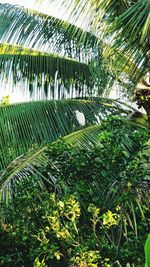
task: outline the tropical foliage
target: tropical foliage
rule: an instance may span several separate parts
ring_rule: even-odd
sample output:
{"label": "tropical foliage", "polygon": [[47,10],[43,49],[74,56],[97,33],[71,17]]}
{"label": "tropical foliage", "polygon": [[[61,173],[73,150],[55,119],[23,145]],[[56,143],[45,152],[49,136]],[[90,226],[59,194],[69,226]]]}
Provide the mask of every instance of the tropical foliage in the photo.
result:
{"label": "tropical foliage", "polygon": [[[71,1],[67,1],[61,0],[60,3],[70,9],[70,13],[76,20],[79,15],[84,16],[88,21],[90,29],[100,35],[106,37],[110,36],[113,41],[113,47],[121,49],[122,52],[126,52],[139,64],[146,70],[147,66],[149,69],[148,62],[149,43],[150,23],[150,15],[149,17],[150,4],[148,0],[132,0],[118,1],[112,0],[100,1],[94,0],[86,1],[88,0],[81,1],[77,0]],[[90,14],[87,18],[87,11]],[[56,0],[50,0],[49,2],[53,2]],[[99,30],[102,28],[102,31]],[[112,33],[114,34],[112,37]]]}
{"label": "tropical foliage", "polygon": [[[143,250],[146,237],[145,233],[148,229],[149,219],[149,212],[148,193],[149,195],[148,173],[142,160],[145,149],[143,145],[148,139],[148,131],[143,128],[135,126],[117,117],[114,117],[102,123],[100,133],[96,135],[97,139],[95,145],[93,137],[90,144],[86,137],[82,135],[76,139],[81,140],[72,144],[72,135],[49,146],[45,152],[48,160],[41,167],[37,162],[32,164],[38,169],[36,173],[33,173],[23,178],[21,183],[14,187],[12,205],[6,207],[4,201],[4,207],[1,209],[2,217],[7,216],[7,222],[2,224],[2,232],[4,248],[7,252],[4,257],[2,250],[1,260],[4,266],[6,262],[11,265],[14,260],[17,266],[33,266],[33,261],[35,266],[79,266],[119,266],[119,261],[123,266],[128,262],[134,266],[143,266],[144,260],[144,255]],[[43,184],[48,190],[48,192],[41,191],[41,185],[38,174],[40,171]]]}
{"label": "tropical foliage", "polygon": [[[130,264],[137,267],[144,266],[144,252],[137,258],[138,250],[142,251],[148,230],[150,157],[148,135],[148,130],[150,122],[149,87],[136,91],[135,98],[139,108],[143,107],[147,114],[142,114],[136,109],[131,106],[120,101],[107,98],[112,89],[117,88],[128,97],[134,94],[135,89],[139,81],[143,83],[145,75],[149,70],[149,46],[150,18],[149,14],[150,4],[149,0],[127,1],[105,1],[89,0],[80,1],[48,0],[59,6],[63,6],[68,22],[42,13],[18,6],[0,3],[0,80],[2,87],[10,85],[10,93],[18,88],[26,95],[30,94],[32,100],[37,101],[15,104],[9,104],[9,96],[4,95],[0,105],[0,168],[1,230],[2,242],[4,246],[1,257],[1,266],[55,266],[106,267]],[[149,237],[145,245],[146,261],[145,265],[149,267],[148,255]],[[63,140],[54,143],[60,138]]]}
{"label": "tropical foliage", "polygon": [[[111,86],[117,82],[125,91],[125,88],[133,92],[135,85],[147,70],[148,66],[148,56],[142,57],[146,54],[137,49],[136,55],[132,58],[120,48],[115,48],[110,46],[108,41],[103,41],[96,35],[97,31],[86,31],[69,23],[35,11],[8,4],[1,4],[0,8],[1,12],[1,16],[0,20],[1,24],[0,39],[1,70],[5,78],[13,79],[14,82],[23,81],[22,86],[29,90],[37,96],[40,88],[44,89],[47,96],[49,90],[53,90],[54,82],[56,79],[59,86],[64,85],[66,92],[70,91],[70,85],[78,89],[78,95],[84,95],[82,86],[87,84],[86,93],[89,93],[89,85],[93,92],[93,85],[96,84],[101,93],[110,91]],[[57,97],[67,97],[68,93],[58,93]],[[93,68],[98,70],[96,76],[94,75]],[[49,97],[54,97],[53,93],[50,93]],[[102,7],[94,6],[95,10]],[[97,28],[100,26],[97,21]],[[127,41],[130,39],[125,37]],[[139,64],[142,60],[143,64]],[[101,12],[96,13],[101,15]],[[91,12],[94,11],[92,7]]]}

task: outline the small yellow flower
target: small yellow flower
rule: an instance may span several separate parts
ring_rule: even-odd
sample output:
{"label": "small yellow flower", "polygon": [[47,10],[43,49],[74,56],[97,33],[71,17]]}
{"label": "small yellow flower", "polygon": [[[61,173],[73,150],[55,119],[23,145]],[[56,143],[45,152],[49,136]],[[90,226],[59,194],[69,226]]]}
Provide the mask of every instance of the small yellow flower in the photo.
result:
{"label": "small yellow flower", "polygon": [[61,256],[61,253],[58,251],[54,253],[54,257],[55,256],[57,260],[60,260]]}
{"label": "small yellow flower", "polygon": [[103,216],[103,225],[110,227],[114,225],[117,225],[118,223],[119,215],[116,213],[112,213],[109,209]]}

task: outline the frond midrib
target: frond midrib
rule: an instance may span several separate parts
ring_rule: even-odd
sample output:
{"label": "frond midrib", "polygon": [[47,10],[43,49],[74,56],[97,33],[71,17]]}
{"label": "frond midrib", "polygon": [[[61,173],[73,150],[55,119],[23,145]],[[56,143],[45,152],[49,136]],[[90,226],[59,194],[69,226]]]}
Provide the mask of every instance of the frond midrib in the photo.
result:
{"label": "frond midrib", "polygon": [[73,62],[84,65],[84,66],[88,66],[87,64],[69,57],[65,57],[61,55],[53,53],[43,52],[42,51],[31,48],[24,47],[19,45],[14,45],[7,43],[0,43],[0,57],[1,55],[12,56],[34,56],[32,57],[40,56],[56,58],[57,60],[57,58],[68,61]]}

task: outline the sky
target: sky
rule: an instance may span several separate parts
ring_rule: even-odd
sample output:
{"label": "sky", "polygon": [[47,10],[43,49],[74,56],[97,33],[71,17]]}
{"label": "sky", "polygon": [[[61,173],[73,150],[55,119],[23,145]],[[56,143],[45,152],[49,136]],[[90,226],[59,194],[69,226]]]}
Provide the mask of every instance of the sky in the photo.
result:
{"label": "sky", "polygon": [[35,9],[47,14],[58,17],[58,18],[62,18],[63,14],[63,10],[59,8],[57,8],[55,4],[50,4],[50,1],[48,0],[42,1],[42,3],[41,4],[34,0],[23,0],[25,1],[21,0],[0,0],[0,3],[6,3],[15,4],[27,7],[28,8]]}
{"label": "sky", "polygon": [[33,0],[27,0],[23,1],[17,0],[4,0],[0,1],[1,2],[6,3],[7,2],[8,3],[22,5],[32,8],[33,8],[34,4],[35,1]]}

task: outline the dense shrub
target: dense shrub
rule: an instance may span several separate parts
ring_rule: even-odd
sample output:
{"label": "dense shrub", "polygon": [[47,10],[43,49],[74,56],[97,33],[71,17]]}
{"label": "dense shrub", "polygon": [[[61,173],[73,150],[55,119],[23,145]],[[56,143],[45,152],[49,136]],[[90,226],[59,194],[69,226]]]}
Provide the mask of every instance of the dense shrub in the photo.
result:
{"label": "dense shrub", "polygon": [[103,123],[99,140],[96,146],[87,146],[87,148],[77,148],[60,140],[57,143],[50,145],[46,153],[50,160],[44,170],[39,170],[52,183],[51,187],[44,179],[48,192],[41,191],[36,177],[31,177],[30,181],[25,178],[14,193],[12,204],[3,210],[7,216],[7,221],[2,224],[1,231],[2,246],[0,259],[2,266],[37,266],[56,266],[80,266],[85,267],[108,266],[118,266],[118,260],[124,267],[127,262],[134,263],[136,267],[142,267],[144,263],[144,244],[148,230],[149,218],[148,197],[149,191],[147,177],[147,171],[141,163],[141,152],[144,144],[148,139],[148,132],[144,129],[137,129],[129,124],[124,123],[122,119],[114,118]]}

